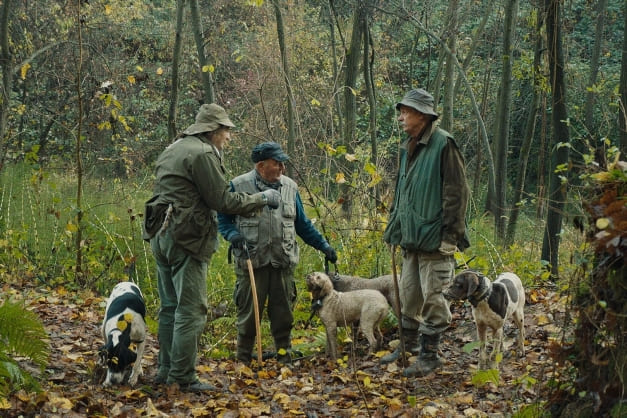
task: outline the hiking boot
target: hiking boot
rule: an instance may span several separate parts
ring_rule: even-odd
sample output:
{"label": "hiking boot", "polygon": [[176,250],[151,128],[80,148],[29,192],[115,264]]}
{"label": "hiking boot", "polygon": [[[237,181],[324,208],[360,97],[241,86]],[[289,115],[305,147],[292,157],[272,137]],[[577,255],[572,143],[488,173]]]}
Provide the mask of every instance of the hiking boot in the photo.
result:
{"label": "hiking boot", "polygon": [[421,340],[421,351],[417,361],[408,367],[403,372],[404,377],[424,377],[430,374],[442,365],[442,361],[438,354],[440,339],[440,334],[428,335],[422,333]]}
{"label": "hiking boot", "polygon": [[184,392],[194,392],[199,393],[197,392],[213,391],[217,391],[217,388],[211,384],[205,383],[198,381],[192,382],[194,383],[180,385],[180,390]]}
{"label": "hiking boot", "polygon": [[[416,329],[411,329],[403,328],[402,330],[405,343],[405,351],[409,356],[416,355],[420,353],[420,332]],[[386,364],[391,363],[399,359],[401,354],[401,346],[400,341],[395,350],[391,353],[387,354],[380,359],[380,364]]]}
{"label": "hiking boot", "polygon": [[153,382],[155,385],[159,385],[166,384],[167,380],[167,376],[158,375],[154,378]]}

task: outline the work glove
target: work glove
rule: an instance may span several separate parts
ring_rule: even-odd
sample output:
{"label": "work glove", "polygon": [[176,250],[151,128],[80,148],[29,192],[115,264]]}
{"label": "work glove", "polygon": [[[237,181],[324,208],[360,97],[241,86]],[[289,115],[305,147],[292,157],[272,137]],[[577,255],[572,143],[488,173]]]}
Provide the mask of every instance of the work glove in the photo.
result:
{"label": "work glove", "polygon": [[274,209],[278,208],[281,201],[281,196],[280,192],[274,189],[269,189],[262,192],[261,193],[263,198],[266,203],[266,205],[272,209]]}
{"label": "work glove", "polygon": [[327,243],[325,247],[321,250],[325,255],[326,260],[327,260],[334,264],[336,263],[338,258],[335,250]]}
{"label": "work glove", "polygon": [[233,249],[236,249],[243,250],[246,244],[246,240],[245,239],[241,234],[237,233],[231,237],[230,242]]}
{"label": "work glove", "polygon": [[457,250],[457,246],[454,244],[444,241],[442,241],[438,249],[439,253],[443,255],[454,255],[455,251]]}

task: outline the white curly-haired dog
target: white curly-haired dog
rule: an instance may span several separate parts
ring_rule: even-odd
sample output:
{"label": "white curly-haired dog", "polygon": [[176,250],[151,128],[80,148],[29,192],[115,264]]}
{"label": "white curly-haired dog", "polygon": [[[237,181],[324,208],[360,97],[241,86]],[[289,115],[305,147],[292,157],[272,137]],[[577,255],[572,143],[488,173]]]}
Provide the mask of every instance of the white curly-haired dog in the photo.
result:
{"label": "white curly-haired dog", "polygon": [[363,289],[371,289],[376,290],[382,293],[388,302],[389,306],[393,308],[395,313],[397,312],[396,307],[396,301],[393,278],[393,275],[385,275],[376,277],[369,279],[357,276],[353,276],[338,274],[330,275],[334,289],[340,292],[346,292]]}
{"label": "white curly-haired dog", "polygon": [[368,340],[370,353],[378,348],[378,341],[375,335],[375,331],[380,338],[381,334],[379,325],[386,316],[389,308],[386,298],[377,290],[364,289],[347,292],[339,292],[334,289],[331,280],[327,274],[320,272],[313,272],[307,275],[306,281],[308,289],[312,294],[314,302],[320,301],[322,305],[318,308],[317,313],[326,329],[326,354],[332,359],[336,359],[338,355],[337,350],[337,327],[350,325],[359,320],[359,328]]}

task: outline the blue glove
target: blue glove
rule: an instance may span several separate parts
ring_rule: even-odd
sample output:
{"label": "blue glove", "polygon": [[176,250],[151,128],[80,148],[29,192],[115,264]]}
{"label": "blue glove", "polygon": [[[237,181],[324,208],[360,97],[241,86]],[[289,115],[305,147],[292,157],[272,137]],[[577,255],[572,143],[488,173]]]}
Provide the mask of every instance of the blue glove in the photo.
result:
{"label": "blue glove", "polygon": [[325,255],[326,260],[327,260],[334,264],[336,263],[338,258],[335,250],[327,243],[325,247],[321,250]]}

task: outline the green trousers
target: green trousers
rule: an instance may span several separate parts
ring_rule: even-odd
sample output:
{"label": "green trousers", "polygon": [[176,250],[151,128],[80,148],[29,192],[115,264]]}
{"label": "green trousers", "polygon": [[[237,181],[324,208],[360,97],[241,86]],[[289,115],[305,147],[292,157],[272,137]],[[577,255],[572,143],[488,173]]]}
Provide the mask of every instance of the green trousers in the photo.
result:
{"label": "green trousers", "polygon": [[[294,281],[292,268],[274,268],[270,266],[266,266],[254,270],[256,288],[261,317],[264,311],[264,306],[267,300],[267,312],[270,323],[271,332],[277,350],[282,348],[287,349],[291,347],[291,333],[293,322],[293,305],[296,299],[296,289]],[[234,294],[234,300],[237,307],[238,347],[238,358],[245,359],[250,356],[255,342],[256,332],[253,299],[248,271],[235,267],[237,279]]]}
{"label": "green trousers", "polygon": [[207,316],[207,287],[206,283],[208,264],[191,257],[175,244],[169,231],[167,230],[152,238],[150,242],[157,266],[160,303],[158,338],[160,347],[158,358],[158,377],[165,379],[168,384],[177,383],[181,385],[195,382],[197,378],[195,369],[199,340],[205,325]]}
{"label": "green trousers", "polygon": [[418,329],[421,334],[432,335],[439,334],[449,327],[452,317],[449,303],[443,295],[443,291],[450,283],[454,274],[455,262],[454,257],[437,253],[417,253],[404,251],[403,256],[403,262],[399,286],[399,290],[402,314],[402,327],[409,329]]}

